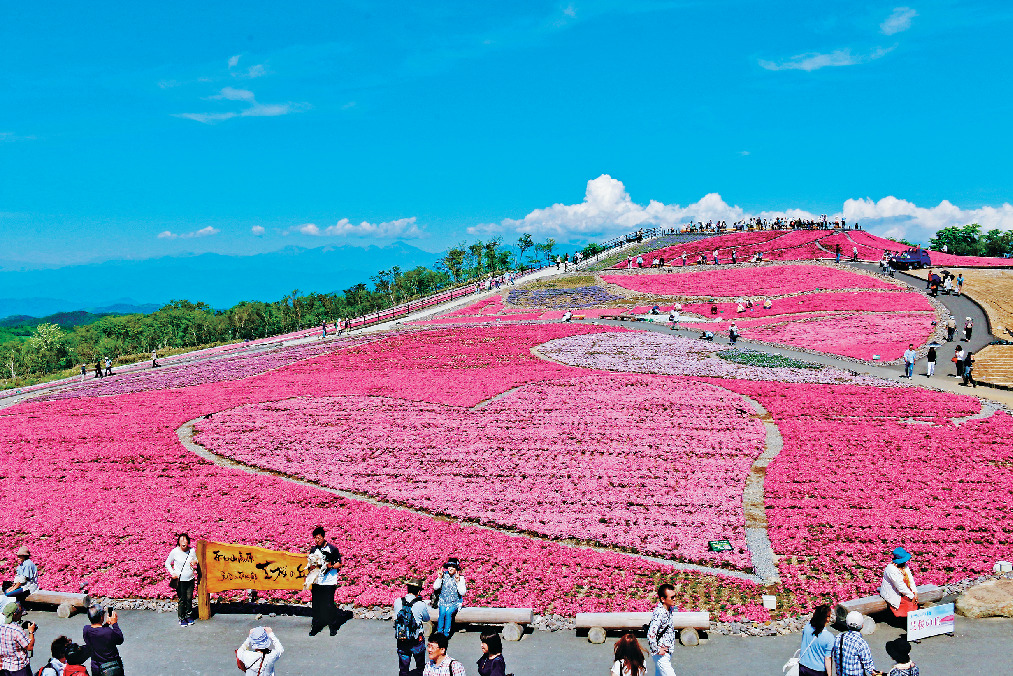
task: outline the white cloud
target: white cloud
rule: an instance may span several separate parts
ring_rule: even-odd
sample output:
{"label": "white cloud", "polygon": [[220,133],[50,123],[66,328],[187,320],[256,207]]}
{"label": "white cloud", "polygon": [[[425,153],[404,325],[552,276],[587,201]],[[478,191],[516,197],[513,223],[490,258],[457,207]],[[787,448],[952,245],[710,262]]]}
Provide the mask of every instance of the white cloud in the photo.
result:
{"label": "white cloud", "polygon": [[759,64],[762,68],[773,71],[792,70],[800,70],[809,72],[826,67],[835,67],[859,65],[881,58],[896,48],[892,46],[888,48],[878,47],[870,52],[863,54],[853,54],[850,48],[845,48],[829,53],[807,53],[794,56],[783,62],[774,62],[766,60],[759,60]]}
{"label": "white cloud", "polygon": [[750,151],[746,150],[739,151],[739,153],[742,156],[748,156],[751,154]]}
{"label": "white cloud", "polygon": [[242,101],[253,102],[255,97],[252,91],[230,87],[225,87],[220,90],[219,94],[208,97],[209,100],[221,100]]}
{"label": "white cloud", "polygon": [[[553,237],[561,240],[611,237],[650,227],[673,228],[693,222],[724,221],[730,223],[755,217],[771,220],[776,218],[816,220],[819,214],[798,208],[754,212],[726,203],[718,193],[707,194],[697,202],[684,206],[651,200],[645,205],[633,201],[622,183],[606,174],[588,182],[584,200],[577,204],[557,204],[533,211],[519,219],[506,218],[498,223],[489,223],[467,228],[470,235],[483,235],[527,232],[540,237]],[[960,209],[946,200],[935,207],[925,208],[891,196],[875,202],[870,199],[848,199],[837,213],[827,214],[831,220],[844,216],[851,225],[857,221],[867,230],[890,237],[926,242],[939,228],[976,222],[985,228],[1013,229],[1013,205],[1006,203],[999,207],[984,207],[977,209]]]}
{"label": "white cloud", "polygon": [[207,100],[226,101],[234,101],[249,104],[247,108],[237,111],[198,113],[182,113],[174,114],[175,117],[197,121],[206,124],[211,124],[239,117],[273,117],[310,110],[311,106],[307,103],[296,103],[290,102],[274,104],[257,103],[254,93],[249,90],[230,87],[223,87],[218,94],[207,97]]}
{"label": "white cloud", "polygon": [[0,132],[0,143],[16,142],[21,141],[35,140],[35,135],[19,135],[12,132]]}
{"label": "white cloud", "polygon": [[896,7],[889,17],[880,25],[881,32],[886,35],[893,35],[908,30],[911,26],[911,20],[919,14],[911,7]]}
{"label": "white cloud", "polygon": [[238,65],[241,55],[232,55],[228,60],[228,68],[230,69],[234,68]]}
{"label": "white cloud", "polygon": [[262,236],[265,232],[265,228],[259,225],[255,225],[251,227],[251,233],[256,236]]}
{"label": "white cloud", "polygon": [[909,201],[890,196],[875,201],[868,198],[847,200],[843,206],[843,213],[849,222],[859,221],[867,229],[881,235],[897,239],[903,238],[913,241],[926,242],[942,227],[961,226],[971,223],[979,223],[986,231],[992,229],[1013,230],[1013,205],[1005,203],[998,207],[986,206],[974,209],[962,209],[945,199],[935,207],[920,207]]}
{"label": "white cloud", "polygon": [[344,217],[335,224],[322,229],[315,224],[309,223],[294,227],[293,230],[306,235],[315,236],[334,236],[357,237],[386,238],[413,238],[421,236],[422,232],[416,221],[416,217],[410,217],[387,222],[373,223],[364,221],[356,224]]}
{"label": "white cloud", "polygon": [[261,64],[257,64],[250,67],[245,74],[244,77],[251,79],[261,77],[267,74],[267,71],[265,66]]}
{"label": "white cloud", "polygon": [[187,239],[204,237],[218,234],[221,231],[211,226],[207,226],[199,230],[180,234],[174,233],[168,230],[161,232],[157,235],[157,238],[162,239]]}
{"label": "white cloud", "polygon": [[[693,221],[723,220],[731,222],[750,217],[742,208],[726,204],[718,193],[710,193],[694,203],[684,207],[677,204],[667,205],[652,199],[647,205],[638,204],[631,199],[622,182],[607,175],[588,181],[584,199],[581,203],[572,205],[558,204],[531,212],[521,219],[503,219],[499,224],[482,224],[468,229],[469,234],[484,234],[508,232],[528,233],[565,238],[575,236],[587,237],[623,234],[642,227],[677,227]],[[789,212],[763,212],[756,214],[768,218],[785,217],[810,217],[806,211],[793,210]]]}

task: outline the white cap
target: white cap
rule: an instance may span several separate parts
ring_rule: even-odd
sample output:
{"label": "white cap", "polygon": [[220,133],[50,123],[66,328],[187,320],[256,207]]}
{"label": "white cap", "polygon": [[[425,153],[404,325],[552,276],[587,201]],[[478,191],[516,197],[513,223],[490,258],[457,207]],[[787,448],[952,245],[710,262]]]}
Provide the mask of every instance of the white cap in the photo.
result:
{"label": "white cap", "polygon": [[856,629],[862,628],[864,621],[864,617],[860,611],[850,611],[846,618],[846,624],[849,628]]}

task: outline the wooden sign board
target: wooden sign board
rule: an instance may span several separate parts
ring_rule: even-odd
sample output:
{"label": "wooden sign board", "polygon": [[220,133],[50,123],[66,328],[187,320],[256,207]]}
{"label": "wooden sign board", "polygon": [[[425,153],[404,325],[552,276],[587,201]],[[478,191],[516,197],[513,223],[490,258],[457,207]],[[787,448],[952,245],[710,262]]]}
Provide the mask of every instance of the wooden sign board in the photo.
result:
{"label": "wooden sign board", "polygon": [[210,593],[231,590],[301,590],[307,575],[307,554],[270,550],[256,547],[205,541],[196,542],[197,555],[202,575],[198,591],[198,609],[200,619],[208,619],[210,615]]}

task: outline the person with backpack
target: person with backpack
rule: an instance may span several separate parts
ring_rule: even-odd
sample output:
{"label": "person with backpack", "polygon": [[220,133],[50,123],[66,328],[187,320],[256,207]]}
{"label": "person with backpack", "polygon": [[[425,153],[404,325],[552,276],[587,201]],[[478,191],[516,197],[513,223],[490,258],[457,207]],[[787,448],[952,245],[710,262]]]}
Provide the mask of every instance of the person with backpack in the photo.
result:
{"label": "person with backpack", "polygon": [[798,671],[799,676],[825,676],[831,672],[831,663],[830,654],[833,648],[835,637],[827,628],[831,612],[830,605],[820,605],[815,608],[809,623],[805,625],[802,635]]}
{"label": "person with backpack", "polygon": [[869,645],[860,632],[864,622],[864,617],[859,611],[850,611],[846,618],[847,631],[840,634],[835,641],[831,656],[835,676],[875,676],[879,673],[876,669]]}
{"label": "person with backpack", "polygon": [[466,672],[462,663],[447,655],[447,647],[449,643],[449,636],[439,633],[433,633],[429,638],[427,645],[428,661],[422,676],[466,676]]}
{"label": "person with backpack", "polygon": [[36,676],[63,676],[64,670],[67,663],[67,650],[72,645],[72,641],[66,636],[60,636],[51,643],[51,657],[50,661],[37,671]]}
{"label": "person with backpack", "polygon": [[91,652],[89,648],[71,642],[66,649],[66,663],[62,672],[59,676],[88,676],[88,671],[83,665],[91,656]]}
{"label": "person with backpack", "polygon": [[237,667],[245,673],[255,676],[274,676],[276,663],[284,652],[284,648],[270,627],[256,627],[251,629],[248,637],[236,652]]}
{"label": "person with backpack", "polygon": [[[400,676],[418,676],[424,668],[426,644],[424,638],[424,624],[429,621],[429,607],[425,600],[419,597],[424,581],[416,578],[409,578],[406,583],[407,593],[394,601],[393,607],[394,625]],[[413,657],[415,661],[415,669],[410,669]]]}

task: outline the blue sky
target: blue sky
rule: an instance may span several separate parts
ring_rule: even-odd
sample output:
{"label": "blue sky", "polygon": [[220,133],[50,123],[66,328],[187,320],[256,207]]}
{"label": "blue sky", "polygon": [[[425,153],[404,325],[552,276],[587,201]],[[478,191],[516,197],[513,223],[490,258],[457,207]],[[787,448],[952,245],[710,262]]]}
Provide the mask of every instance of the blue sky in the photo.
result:
{"label": "blue sky", "polygon": [[880,232],[922,240],[938,227],[976,220],[990,227],[1013,228],[1011,55],[1008,49],[1013,9],[1001,2],[823,3],[793,2],[696,2],[575,0],[562,2],[318,3],[20,3],[0,26],[0,230],[4,243],[0,258],[7,269],[193,252],[256,253],[293,245],[381,243],[399,238],[433,252],[466,238],[497,236],[514,241],[520,230],[573,242],[654,224],[800,210],[849,216]]}

